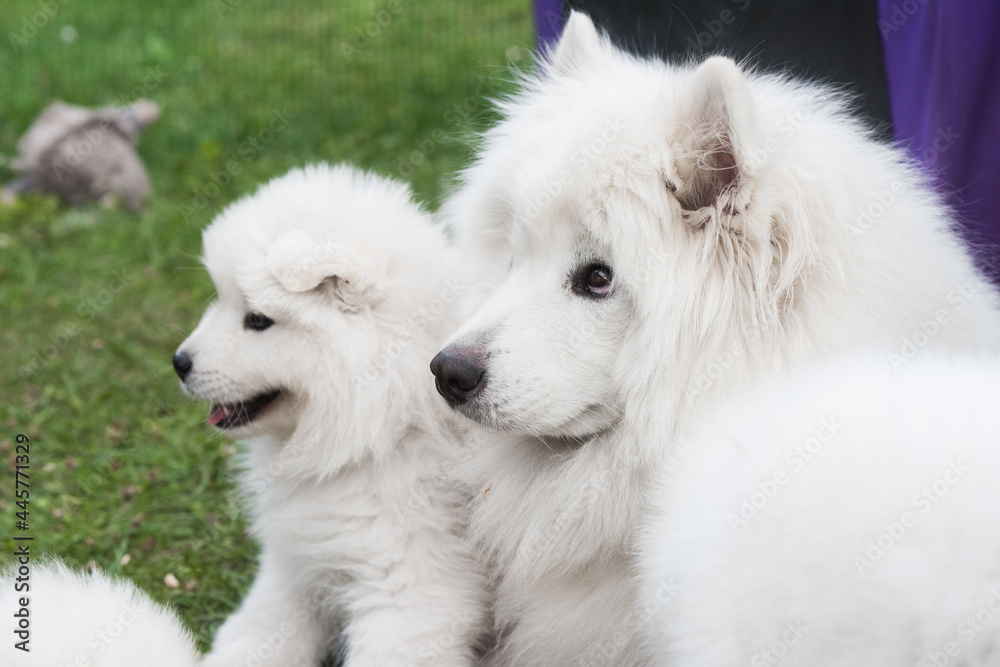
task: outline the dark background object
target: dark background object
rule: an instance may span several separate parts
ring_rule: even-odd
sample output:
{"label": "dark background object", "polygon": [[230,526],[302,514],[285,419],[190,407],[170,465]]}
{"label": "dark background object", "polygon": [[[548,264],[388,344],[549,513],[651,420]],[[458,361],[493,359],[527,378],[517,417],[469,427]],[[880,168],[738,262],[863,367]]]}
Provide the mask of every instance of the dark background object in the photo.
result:
{"label": "dark background object", "polygon": [[769,71],[788,71],[800,77],[841,85],[859,96],[857,108],[884,139],[892,138],[891,119],[876,2],[872,0],[682,0],[653,2],[642,0],[564,0],[562,7],[565,16],[571,8],[587,13],[624,49],[643,55],[656,55],[676,63],[699,59],[708,54],[723,54]]}

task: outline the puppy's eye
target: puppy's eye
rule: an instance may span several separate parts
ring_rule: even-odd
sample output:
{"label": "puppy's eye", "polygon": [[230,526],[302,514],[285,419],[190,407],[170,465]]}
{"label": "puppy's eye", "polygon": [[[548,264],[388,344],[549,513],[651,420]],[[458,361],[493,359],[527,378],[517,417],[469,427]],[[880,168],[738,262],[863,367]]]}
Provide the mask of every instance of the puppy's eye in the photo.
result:
{"label": "puppy's eye", "polygon": [[274,321],[261,313],[251,312],[245,315],[243,322],[244,328],[255,331],[263,331],[273,325]]}
{"label": "puppy's eye", "polygon": [[613,272],[609,266],[602,264],[590,264],[581,268],[577,273],[573,282],[573,289],[578,294],[594,298],[603,298],[611,292],[613,285]]}

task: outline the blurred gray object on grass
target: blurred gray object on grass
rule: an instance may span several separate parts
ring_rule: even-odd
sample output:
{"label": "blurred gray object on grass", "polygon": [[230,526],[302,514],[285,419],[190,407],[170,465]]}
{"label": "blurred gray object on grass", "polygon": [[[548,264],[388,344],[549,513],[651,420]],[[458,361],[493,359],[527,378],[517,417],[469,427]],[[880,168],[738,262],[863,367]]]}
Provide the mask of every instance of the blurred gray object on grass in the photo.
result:
{"label": "blurred gray object on grass", "polygon": [[140,210],[151,189],[148,174],[135,148],[141,132],[159,118],[160,109],[153,101],[140,100],[127,107],[111,107],[91,109],[55,102],[45,109],[24,134],[18,145],[19,155],[10,163],[19,176],[3,188],[3,200],[9,202],[18,194],[36,192],[57,195],[66,205],[73,206],[95,201],[109,202],[120,201],[132,212]]}

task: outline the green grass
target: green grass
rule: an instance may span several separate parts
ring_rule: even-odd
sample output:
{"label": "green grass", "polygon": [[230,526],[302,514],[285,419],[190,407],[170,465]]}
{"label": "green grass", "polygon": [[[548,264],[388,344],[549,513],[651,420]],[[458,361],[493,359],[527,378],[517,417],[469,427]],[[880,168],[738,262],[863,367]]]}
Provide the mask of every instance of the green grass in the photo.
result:
{"label": "green grass", "polygon": [[[470,138],[492,120],[486,98],[508,88],[507,61],[524,63],[532,40],[529,2],[470,3],[463,0],[269,3],[264,0],[169,0],[154,7],[108,0],[68,0],[32,34],[24,22],[40,12],[38,0],[4,0],[0,52],[0,180],[14,177],[7,167],[19,137],[40,110],[56,98],[91,107],[145,96],[161,104],[163,116],[143,137],[139,147],[155,187],[154,199],[139,217],[97,206],[67,211],[50,199],[34,197],[0,209],[0,344],[5,362],[0,369],[0,563],[14,551],[14,437],[21,432],[32,437],[30,527],[35,552],[56,555],[79,567],[93,560],[105,571],[127,575],[156,598],[177,608],[204,647],[253,579],[256,550],[233,492],[232,444],[205,425],[205,407],[183,398],[169,363],[173,351],[195,324],[214,291],[198,262],[201,230],[224,205],[289,168],[317,160],[346,161],[411,180],[420,197],[435,207],[447,190],[450,175],[470,159]],[[252,156],[239,146],[265,129],[276,109],[288,114],[288,125]],[[391,19],[369,42],[353,40],[380,12]],[[218,176],[231,161],[240,169],[230,180]],[[164,585],[168,572],[181,581],[178,589]]]}

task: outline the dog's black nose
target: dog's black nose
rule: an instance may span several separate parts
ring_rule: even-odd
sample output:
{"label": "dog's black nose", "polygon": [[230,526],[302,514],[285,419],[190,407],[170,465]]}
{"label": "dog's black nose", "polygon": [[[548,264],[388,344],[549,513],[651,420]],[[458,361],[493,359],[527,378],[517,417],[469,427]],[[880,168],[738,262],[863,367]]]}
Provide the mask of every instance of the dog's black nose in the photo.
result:
{"label": "dog's black nose", "polygon": [[481,389],[485,372],[485,359],[481,353],[471,348],[463,347],[448,347],[437,354],[431,362],[430,367],[436,379],[435,382],[437,390],[452,407],[463,404]]}
{"label": "dog's black nose", "polygon": [[190,372],[193,366],[193,362],[190,356],[183,352],[178,352],[173,357],[173,366],[177,374],[180,378],[183,381]]}

